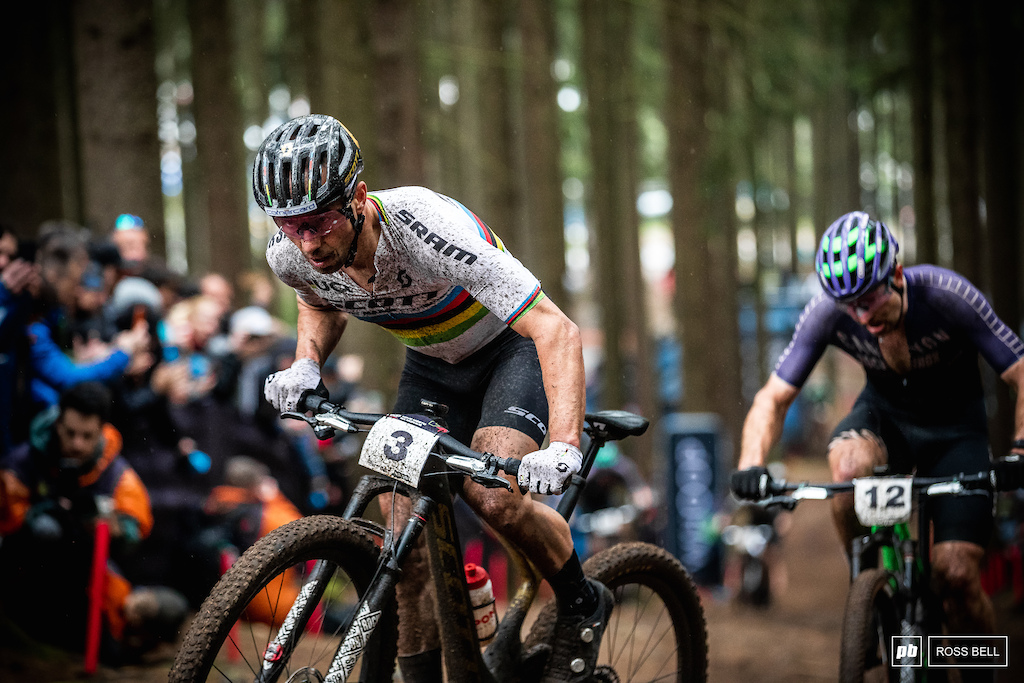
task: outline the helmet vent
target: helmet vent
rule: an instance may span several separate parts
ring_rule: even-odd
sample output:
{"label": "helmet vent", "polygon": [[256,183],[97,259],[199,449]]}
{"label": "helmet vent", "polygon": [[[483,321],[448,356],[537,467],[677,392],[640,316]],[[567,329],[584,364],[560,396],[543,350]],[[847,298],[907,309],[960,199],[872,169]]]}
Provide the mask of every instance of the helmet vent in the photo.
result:
{"label": "helmet vent", "polygon": [[327,183],[329,171],[328,166],[328,155],[327,151],[322,151],[320,154],[318,163],[319,169],[319,180],[318,187],[324,187]]}
{"label": "helmet vent", "polygon": [[269,197],[277,197],[277,192],[275,170],[273,162],[269,162],[267,165],[267,169],[266,176],[268,188],[267,189]]}
{"label": "helmet vent", "polygon": [[290,202],[292,198],[291,177],[291,167],[292,165],[290,161],[284,161],[282,164],[282,177],[284,180],[283,187],[279,189],[281,194],[286,202]]}

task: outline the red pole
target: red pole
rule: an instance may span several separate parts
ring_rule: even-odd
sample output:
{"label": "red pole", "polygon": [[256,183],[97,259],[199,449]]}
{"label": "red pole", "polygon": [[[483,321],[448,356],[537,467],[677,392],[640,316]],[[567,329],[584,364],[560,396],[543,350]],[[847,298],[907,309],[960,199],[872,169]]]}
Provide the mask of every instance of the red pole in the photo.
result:
{"label": "red pole", "polygon": [[109,524],[107,520],[101,519],[96,522],[94,548],[89,589],[89,600],[86,631],[85,664],[85,674],[90,675],[95,673],[98,667],[99,654],[102,626],[102,609],[106,593],[106,569],[108,557],[110,534]]}

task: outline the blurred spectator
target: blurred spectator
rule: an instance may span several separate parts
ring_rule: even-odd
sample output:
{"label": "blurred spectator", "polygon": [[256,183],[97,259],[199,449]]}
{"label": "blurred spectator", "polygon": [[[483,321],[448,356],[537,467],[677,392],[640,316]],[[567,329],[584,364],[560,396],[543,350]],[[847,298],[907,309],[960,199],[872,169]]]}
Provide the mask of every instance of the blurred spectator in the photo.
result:
{"label": "blurred spectator", "polygon": [[221,381],[225,393],[243,417],[251,419],[257,415],[263,393],[263,384],[269,374],[276,371],[271,350],[276,339],[276,323],[266,310],[257,306],[248,306],[237,311],[230,317],[229,352],[223,359]]}
{"label": "blurred spectator", "polygon": [[96,353],[94,342],[103,342],[108,341],[104,324],[103,309],[109,294],[100,265],[94,261],[90,261],[81,279],[81,285],[78,291],[73,312],[72,329],[74,354],[77,360],[95,360],[103,356]]}
{"label": "blurred spectator", "polygon": [[[298,509],[281,493],[276,479],[271,476],[267,466],[248,456],[236,456],[229,459],[225,471],[225,483],[214,488],[204,506],[207,528],[198,536],[197,553],[202,556],[207,584],[198,591],[204,595],[212,587],[220,573],[222,553],[239,554],[261,537],[277,528],[302,516]],[[301,586],[301,576],[293,569],[275,579],[273,587],[268,588],[271,594],[280,597],[281,604],[289,604],[294,601]],[[246,617],[250,620],[270,623],[275,617],[272,605],[256,600],[247,608]],[[284,614],[277,614],[274,626],[279,626]]]}
{"label": "blurred spectator", "polygon": [[105,293],[109,297],[112,293],[116,285],[125,274],[122,270],[123,262],[116,244],[109,240],[91,240],[88,248],[90,260],[98,265],[103,279]]}
{"label": "blurred spectator", "polygon": [[30,362],[32,376],[30,388],[32,404],[38,410],[55,404],[61,391],[83,381],[113,382],[126,371],[142,372],[155,361],[149,351],[150,338],[146,325],[142,322],[115,336],[110,347],[94,351],[100,358],[91,362],[76,363],[64,353],[71,345],[68,335],[68,318],[75,305],[81,286],[81,281],[89,262],[85,241],[81,229],[52,224],[42,229],[37,259],[42,279],[42,291],[33,320],[28,327]]}
{"label": "blurred spectator", "polygon": [[30,256],[9,227],[0,224],[0,456],[6,454],[13,445],[12,430],[14,425],[27,423],[28,418],[27,385],[27,373],[24,367],[28,357],[25,329],[32,308],[33,298],[40,290],[41,282],[38,270]]}
{"label": "blurred spectator", "polygon": [[[96,521],[103,519],[109,523],[111,544],[103,611],[104,639],[102,653],[106,661],[114,663],[137,652],[126,651],[155,640],[149,621],[164,636],[168,620],[180,623],[185,616],[185,601],[179,598],[176,611],[167,591],[155,595],[151,589],[135,590],[117,569],[117,562],[131,553],[140,540],[149,534],[153,524],[148,494],[140,479],[121,455],[121,436],[108,421],[111,407],[111,393],[100,383],[83,382],[62,393],[59,405],[41,413],[33,422],[31,439],[0,461],[0,557],[0,588],[4,610],[34,637],[71,649],[79,649],[84,641],[89,577]],[[25,576],[45,590],[25,591]],[[151,609],[154,596],[158,609]]]}
{"label": "blurred spectator", "polygon": [[164,357],[177,371],[167,377],[171,381],[164,392],[173,403],[184,404],[206,396],[212,389],[217,379],[212,359],[207,351],[208,344],[218,333],[220,305],[205,296],[196,296],[177,303],[168,311],[164,321],[163,332]]}
{"label": "blurred spectator", "polygon": [[202,296],[216,303],[218,307],[218,331],[228,333],[228,317],[233,309],[234,289],[230,282],[224,277],[217,273],[210,273],[199,279],[199,289]]}
{"label": "blurred spectator", "polygon": [[115,244],[126,269],[131,273],[138,274],[149,258],[149,236],[142,219],[137,215],[125,213],[117,217],[111,237],[111,241]]}
{"label": "blurred spectator", "polygon": [[249,306],[257,306],[273,313],[277,296],[277,290],[273,280],[265,273],[257,271],[248,271],[240,277],[240,288],[243,294],[243,298]]}
{"label": "blurred spectator", "polygon": [[188,283],[184,277],[171,270],[163,263],[151,260],[141,272],[140,276],[155,285],[160,293],[163,301],[163,310],[168,311],[171,307],[185,299],[198,294],[198,288]]}

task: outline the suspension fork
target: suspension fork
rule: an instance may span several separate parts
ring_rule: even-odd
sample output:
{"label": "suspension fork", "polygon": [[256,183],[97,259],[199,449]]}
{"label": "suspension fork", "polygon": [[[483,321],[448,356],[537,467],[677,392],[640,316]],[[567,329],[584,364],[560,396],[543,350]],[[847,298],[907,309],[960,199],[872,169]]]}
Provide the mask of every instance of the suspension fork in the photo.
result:
{"label": "suspension fork", "polygon": [[415,499],[411,515],[396,544],[393,552],[386,548],[378,565],[378,574],[372,581],[357,608],[355,616],[344,630],[344,635],[325,678],[325,683],[341,683],[347,679],[370,639],[380,618],[383,609],[393,596],[400,574],[400,567],[413,548],[436,504],[429,496],[421,495]]}
{"label": "suspension fork", "polygon": [[309,578],[303,585],[272,642],[267,647],[264,653],[262,667],[256,678],[256,683],[270,683],[276,680],[295,647],[299,637],[320,601],[338,565],[326,560],[317,560]]}

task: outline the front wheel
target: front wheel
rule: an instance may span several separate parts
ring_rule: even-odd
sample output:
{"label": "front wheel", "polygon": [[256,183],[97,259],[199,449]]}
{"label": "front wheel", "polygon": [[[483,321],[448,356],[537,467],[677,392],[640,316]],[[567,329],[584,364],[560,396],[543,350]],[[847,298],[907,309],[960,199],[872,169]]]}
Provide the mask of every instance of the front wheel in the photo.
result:
{"label": "front wheel", "polygon": [[[601,644],[594,680],[602,682],[704,682],[707,677],[707,638],[705,617],[693,581],[680,562],[664,549],[645,543],[636,542],[618,544],[588,559],[584,566],[586,575],[602,582],[613,592],[615,603]],[[524,650],[549,641],[557,611],[552,601],[541,612],[524,644]]]}
{"label": "front wheel", "polygon": [[169,678],[170,683],[198,683],[206,681],[229,681],[307,683],[324,681],[344,635],[353,620],[373,635],[365,638],[346,655],[361,655],[349,680],[391,681],[397,648],[397,616],[393,597],[381,613],[355,615],[356,607],[374,578],[380,552],[372,534],[345,519],[329,516],[311,516],[291,522],[268,534],[247,550],[219,581],[193,621],[176,656]]}
{"label": "front wheel", "polygon": [[888,572],[878,568],[862,571],[852,583],[848,594],[844,616],[840,662],[840,683],[861,683],[865,681],[888,681],[896,683],[902,680],[901,673],[905,674],[907,680],[914,680],[914,670],[909,667],[892,666],[890,647],[894,636],[901,634],[899,612]]}

